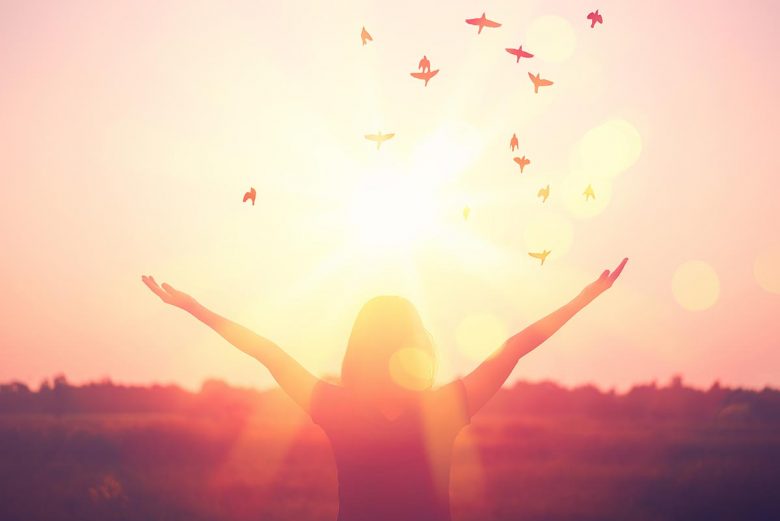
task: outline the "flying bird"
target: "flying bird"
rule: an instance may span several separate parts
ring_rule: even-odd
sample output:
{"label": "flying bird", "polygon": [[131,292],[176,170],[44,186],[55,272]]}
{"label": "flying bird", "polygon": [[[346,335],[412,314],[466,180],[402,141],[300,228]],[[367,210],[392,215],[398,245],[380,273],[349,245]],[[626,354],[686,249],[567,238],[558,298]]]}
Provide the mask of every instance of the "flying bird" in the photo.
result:
{"label": "flying bird", "polygon": [[534,258],[542,260],[540,265],[543,265],[547,257],[551,252],[551,250],[544,250],[543,252],[539,253],[533,252],[529,252],[528,255]]}
{"label": "flying bird", "polygon": [[521,58],[532,58],[534,55],[523,50],[521,45],[518,49],[508,48],[504,49],[510,54],[516,56],[516,63],[518,63]]}
{"label": "flying bird", "polygon": [[484,12],[483,12],[481,17],[478,18],[466,19],[466,23],[471,25],[475,25],[479,27],[478,32],[479,35],[484,27],[496,28],[501,26],[501,24],[491,20],[487,19]]}
{"label": "flying bird", "polygon": [[364,46],[366,45],[368,41],[373,41],[372,37],[365,28],[366,27],[362,27],[361,35],[362,45]]}
{"label": "flying bird", "polygon": [[429,72],[430,72],[430,61],[426,58],[428,57],[424,55],[422,59],[420,61],[418,67],[418,69],[424,73]]}
{"label": "flying bird", "polygon": [[249,200],[251,200],[253,206],[255,205],[256,195],[256,191],[254,187],[251,187],[249,191],[245,193],[243,197],[243,201],[244,203],[248,201]]}
{"label": "flying bird", "polygon": [[589,184],[583,193],[584,197],[585,195],[585,200],[587,201],[589,197],[593,199],[597,198],[596,197],[593,189],[591,185]]}
{"label": "flying bird", "polygon": [[549,197],[550,191],[550,186],[549,184],[545,187],[538,190],[537,196],[542,198],[542,203],[546,202],[547,198]]}
{"label": "flying bird", "polygon": [[463,210],[463,214],[464,220],[468,220],[470,212],[470,208],[467,206],[465,206]]}
{"label": "flying bird", "polygon": [[603,18],[602,16],[597,9],[595,12],[592,12],[587,15],[587,19],[591,21],[591,28],[594,28],[596,23],[603,24]]}
{"label": "flying bird", "polygon": [[524,156],[520,157],[515,157],[514,160],[519,166],[520,168],[520,172],[523,173],[523,171],[524,167],[530,164],[530,160],[528,159]]}
{"label": "flying bird", "polygon": [[427,86],[429,80],[435,76],[439,72],[439,68],[435,70],[426,72],[414,72],[410,73],[412,77],[424,80],[424,86]]}
{"label": "flying bird", "polygon": [[365,138],[370,141],[376,142],[377,150],[379,150],[382,143],[394,137],[395,133],[382,134],[381,130],[378,134],[365,134]]}
{"label": "flying bird", "polygon": [[529,72],[528,74],[530,78],[534,85],[534,92],[537,93],[540,86],[548,86],[553,85],[553,82],[549,80],[540,78],[540,74],[538,73],[535,75]]}
{"label": "flying bird", "polygon": [[513,151],[517,149],[519,145],[518,140],[516,133],[513,133],[513,135],[510,141],[510,147],[511,151]]}

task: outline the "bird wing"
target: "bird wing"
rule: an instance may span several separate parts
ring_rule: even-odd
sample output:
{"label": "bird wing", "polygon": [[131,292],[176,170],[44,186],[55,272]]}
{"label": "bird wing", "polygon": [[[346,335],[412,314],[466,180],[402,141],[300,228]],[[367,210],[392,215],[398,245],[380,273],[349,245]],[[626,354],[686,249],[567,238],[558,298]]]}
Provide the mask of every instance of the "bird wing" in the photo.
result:
{"label": "bird wing", "polygon": [[592,12],[588,14],[587,17],[588,20],[591,20],[595,19],[596,15],[594,12]]}
{"label": "bird wing", "polygon": [[487,19],[484,22],[484,26],[493,28],[498,27],[502,26],[501,25],[500,23]]}
{"label": "bird wing", "polygon": [[366,134],[365,137],[367,140],[374,141],[379,141],[381,140],[381,136],[374,134]]}
{"label": "bird wing", "polygon": [[531,73],[529,72],[528,71],[528,75],[532,82],[535,84],[537,83],[537,77]]}
{"label": "bird wing", "polygon": [[528,58],[530,58],[534,56],[533,54],[525,51],[520,50],[522,51],[519,51],[520,56]]}
{"label": "bird wing", "polygon": [[509,53],[516,56],[521,53],[517,49],[509,48],[504,49]]}
{"label": "bird wing", "polygon": [[423,73],[424,72],[414,72],[410,73],[411,76],[415,78],[425,80],[429,80],[435,76],[439,71],[439,69],[438,69],[427,72]]}
{"label": "bird wing", "polygon": [[543,258],[543,254],[541,253],[529,252],[528,255],[534,258],[541,259]]}
{"label": "bird wing", "polygon": [[473,18],[471,19],[465,19],[466,23],[473,25],[479,25],[481,21],[481,18]]}
{"label": "bird wing", "polygon": [[379,138],[383,141],[389,140],[389,139],[393,138],[395,134],[393,133],[387,133],[389,134],[384,134]]}
{"label": "bird wing", "polygon": [[540,86],[548,86],[553,85],[553,82],[551,80],[543,79],[539,79],[538,82]]}

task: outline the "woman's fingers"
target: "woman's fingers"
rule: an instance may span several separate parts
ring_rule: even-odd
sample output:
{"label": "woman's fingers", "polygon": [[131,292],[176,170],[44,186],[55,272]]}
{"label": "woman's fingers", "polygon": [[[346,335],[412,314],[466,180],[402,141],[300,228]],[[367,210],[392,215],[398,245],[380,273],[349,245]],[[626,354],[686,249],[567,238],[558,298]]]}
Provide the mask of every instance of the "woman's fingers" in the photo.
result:
{"label": "woman's fingers", "polygon": [[628,258],[624,258],[618,266],[612,273],[610,276],[610,281],[613,282],[617,279],[623,270],[625,266],[628,261]]}
{"label": "woman's fingers", "polygon": [[149,276],[142,276],[142,280],[146,286],[162,300],[167,303],[171,297],[159,287],[153,277]]}

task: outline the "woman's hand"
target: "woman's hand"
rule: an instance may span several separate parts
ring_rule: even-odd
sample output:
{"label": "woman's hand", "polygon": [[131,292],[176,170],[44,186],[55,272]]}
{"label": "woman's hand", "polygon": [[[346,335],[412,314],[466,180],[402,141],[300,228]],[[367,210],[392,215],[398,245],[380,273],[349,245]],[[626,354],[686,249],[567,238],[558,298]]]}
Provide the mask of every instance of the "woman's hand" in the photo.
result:
{"label": "woman's hand", "polygon": [[597,280],[590,284],[583,290],[582,295],[590,301],[594,299],[612,286],[615,281],[620,275],[628,260],[628,258],[624,258],[617,268],[611,272],[609,270],[605,270]]}
{"label": "woman's hand", "polygon": [[191,310],[197,302],[194,298],[187,294],[177,290],[168,284],[163,283],[161,288],[152,276],[144,276],[141,277],[144,284],[164,302],[185,310]]}

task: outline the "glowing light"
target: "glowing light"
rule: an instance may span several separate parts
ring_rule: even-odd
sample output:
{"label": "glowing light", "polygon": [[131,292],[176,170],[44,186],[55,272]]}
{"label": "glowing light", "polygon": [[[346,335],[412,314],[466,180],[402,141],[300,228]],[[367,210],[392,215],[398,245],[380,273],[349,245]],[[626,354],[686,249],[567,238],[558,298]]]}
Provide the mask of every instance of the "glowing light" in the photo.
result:
{"label": "glowing light", "polygon": [[[529,218],[524,227],[524,235],[527,252],[541,252],[545,250],[552,250],[546,262],[561,257],[570,250],[573,240],[573,228],[569,220],[558,214],[546,210]],[[529,257],[529,261],[539,262]]]}
{"label": "glowing light", "polygon": [[418,176],[422,178],[436,178],[440,180],[451,180],[470,166],[477,158],[479,154],[484,148],[485,137],[483,132],[468,124],[455,121],[442,125],[429,137],[416,147],[412,155],[410,172],[414,176]]}
{"label": "glowing light", "polygon": [[753,270],[754,276],[759,285],[765,290],[771,293],[780,294],[780,244],[774,248],[765,252],[757,257],[754,263]]}
{"label": "glowing light", "polygon": [[484,137],[473,126],[455,121],[441,126],[412,151],[408,163],[363,174],[352,194],[347,213],[349,241],[354,242],[361,253],[370,252],[378,253],[410,249],[434,236],[440,236],[447,231],[448,216],[462,215],[462,207],[457,211],[445,206],[449,202],[462,200],[464,196],[453,193],[452,186],[457,177],[475,161],[483,148]]}
{"label": "glowing light", "polygon": [[674,274],[672,282],[672,288],[675,298],[683,308],[693,311],[703,310],[711,307],[718,299],[720,288],[719,278],[715,270],[707,263],[694,260],[685,263],[679,266]]}
{"label": "glowing light", "polygon": [[433,381],[434,367],[434,362],[431,356],[427,353],[419,349],[413,348],[404,348],[395,352],[391,357],[389,364],[389,369],[391,377],[395,383],[407,389],[414,390],[423,390],[431,386]]}
{"label": "glowing light", "polygon": [[399,172],[382,171],[365,177],[353,194],[349,211],[349,219],[354,237],[364,248],[379,249],[403,246],[409,247],[423,237],[433,232],[438,226],[439,212],[436,193],[432,186]]}
{"label": "glowing light", "polygon": [[586,173],[593,178],[612,178],[626,170],[638,160],[642,147],[641,137],[638,131],[627,121],[620,119],[612,119],[586,132],[575,148],[573,155],[573,166],[576,171]]}
{"label": "glowing light", "polygon": [[507,327],[501,320],[492,314],[482,313],[468,316],[456,327],[455,336],[456,343],[462,353],[474,360],[482,360],[494,352],[507,338]]}
{"label": "glowing light", "polygon": [[562,17],[551,15],[546,15],[535,19],[528,29],[526,38],[527,44],[524,43],[524,48],[542,60],[552,62],[563,62],[573,55],[576,44],[576,36],[570,23]]}

